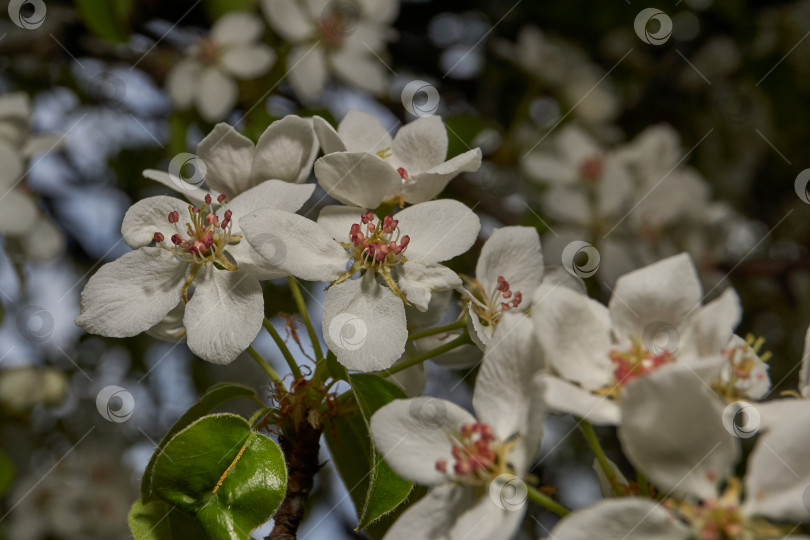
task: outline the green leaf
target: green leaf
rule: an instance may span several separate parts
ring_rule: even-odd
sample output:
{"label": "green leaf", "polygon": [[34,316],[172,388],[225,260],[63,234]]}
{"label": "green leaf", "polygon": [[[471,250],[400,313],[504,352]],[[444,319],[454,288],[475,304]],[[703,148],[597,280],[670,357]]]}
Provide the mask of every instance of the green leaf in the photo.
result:
{"label": "green leaf", "polygon": [[0,450],[0,497],[10,488],[15,475],[15,471],[14,464],[6,454],[6,453]]}
{"label": "green leaf", "polygon": [[128,517],[129,526],[135,540],[208,540],[209,538],[197,523],[193,517],[165,502],[157,500],[144,504],[138,499],[131,508]]}
{"label": "green leaf", "polygon": [[212,21],[217,19],[228,12],[237,10],[244,11],[251,11],[256,5],[256,0],[206,0],[204,6],[207,14]]}
{"label": "green leaf", "polygon": [[165,435],[158,445],[145,470],[141,484],[141,498],[145,503],[153,499],[151,491],[152,474],[157,457],[171,438],[198,419],[209,413],[226,402],[239,397],[250,397],[258,399],[254,389],[246,386],[232,383],[219,383],[209,388],[205,395],[194,405],[186,411]]}
{"label": "green leaf", "polygon": [[348,373],[345,367],[337,361],[336,355],[331,351],[329,351],[326,357],[327,372],[332,379],[348,381]]}
{"label": "green leaf", "polygon": [[369,421],[374,412],[392,400],[406,397],[403,391],[394,384],[372,374],[349,374],[349,379],[359,411],[334,418],[325,431],[327,443],[338,470],[353,500],[359,517],[358,530],[365,528],[393,510],[407,498],[413,486],[393,472],[374,448],[369,431]]}
{"label": "green leaf", "polygon": [[99,37],[108,41],[116,43],[126,43],[129,39],[129,17],[134,4],[134,0],[77,0],[77,6],[81,17],[88,28]]}
{"label": "green leaf", "polygon": [[268,437],[252,431],[247,421],[239,416],[231,414],[216,414],[199,419],[173,437],[165,446],[155,462],[152,481],[153,491],[158,497],[197,517],[197,521],[212,540],[248,540],[251,531],[268,520],[282,502],[286,488],[286,465],[281,449]]}

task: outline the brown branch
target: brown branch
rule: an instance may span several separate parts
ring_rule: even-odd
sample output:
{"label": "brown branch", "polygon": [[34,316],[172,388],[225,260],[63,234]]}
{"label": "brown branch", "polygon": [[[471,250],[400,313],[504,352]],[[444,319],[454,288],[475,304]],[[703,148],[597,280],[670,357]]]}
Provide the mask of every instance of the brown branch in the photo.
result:
{"label": "brown branch", "polygon": [[320,437],[322,432],[322,428],[314,428],[305,420],[299,424],[297,432],[291,437],[281,434],[278,439],[287,461],[288,475],[287,490],[283,501],[274,517],[275,523],[273,530],[265,540],[295,540],[297,530],[304,517],[307,499],[312,489],[315,475],[320,468],[318,461]]}

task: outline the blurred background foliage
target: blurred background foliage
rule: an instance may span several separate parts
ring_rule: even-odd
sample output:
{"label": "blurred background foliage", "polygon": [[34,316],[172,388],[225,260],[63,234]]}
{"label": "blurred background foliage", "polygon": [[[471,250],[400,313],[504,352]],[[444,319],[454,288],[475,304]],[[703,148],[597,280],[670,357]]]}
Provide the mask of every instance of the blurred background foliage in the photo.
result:
{"label": "blurred background foliage", "polygon": [[[271,121],[286,114],[321,115],[335,122],[351,107],[367,109],[388,125],[412,120],[401,100],[401,90],[410,80],[424,80],[437,87],[450,140],[449,157],[481,145],[486,161],[481,171],[454,179],[442,195],[462,200],[481,214],[486,233],[496,226],[526,224],[545,232],[557,225],[538,204],[546,187],[528,180],[521,162],[533,145],[575,121],[608,147],[630,140],[652,124],[669,123],[680,136],[686,162],[706,180],[713,200],[725,201],[736,217],[719,239],[707,229],[695,231],[712,243],[713,257],[697,258],[707,290],[734,285],[742,299],[745,314],[737,332],[765,337],[776,394],[795,387],[805,331],[810,320],[808,197],[797,193],[794,180],[807,165],[807,143],[810,139],[810,1],[760,2],[736,0],[688,0],[676,2],[584,1],[403,1],[395,21],[396,37],[382,55],[391,89],[377,97],[334,80],[317,100],[300,101],[286,80],[284,62],[278,61],[265,75],[239,83],[238,105],[227,119],[254,140]],[[259,386],[260,370],[244,357],[226,367],[204,363],[180,347],[145,336],[116,340],[81,334],[73,325],[84,280],[102,263],[126,252],[118,227],[130,203],[166,190],[140,175],[145,168],[165,169],[173,155],[191,150],[212,125],[194,111],[174,108],[164,89],[167,75],[190,43],[229,10],[249,10],[264,20],[255,0],[158,1],[154,0],[47,0],[47,15],[38,29],[19,29],[0,11],[0,92],[25,92],[32,98],[32,131],[62,135],[60,147],[32,158],[25,183],[43,214],[53,220],[65,241],[62,252],[44,262],[25,257],[25,244],[39,242],[35,233],[5,237],[0,262],[3,320],[0,336],[0,511],[0,536],[10,540],[127,538],[126,513],[137,496],[137,479],[157,440],[211,383],[228,380]],[[557,486],[557,497],[572,507],[586,505],[600,493],[587,448],[578,437],[554,446],[574,425],[569,417],[549,420],[540,475],[544,484]],[[355,513],[335,472],[328,466],[319,477],[312,510],[303,530],[307,538],[354,537]],[[660,47],[643,43],[634,32],[633,21],[642,7],[658,7],[673,19],[673,37]],[[124,423],[108,423],[94,407],[99,389],[118,384],[135,396],[134,416]],[[469,404],[469,389],[463,385],[447,396],[463,374],[430,365],[427,392]],[[266,284],[267,314],[281,330],[295,306],[283,282]],[[563,73],[585,71],[592,83],[573,91],[547,73],[561,57]],[[560,57],[534,46],[525,31],[533,26],[566,53]],[[523,534],[529,539],[542,535],[551,518],[535,508]],[[261,39],[282,57],[290,47],[269,28]],[[589,293],[606,302],[610,294],[606,280],[588,280]],[[472,274],[478,249],[452,262],[457,271]],[[283,371],[283,364],[264,335],[256,345]],[[608,430],[608,455],[619,459],[618,447]],[[561,265],[547,253],[547,265]]]}

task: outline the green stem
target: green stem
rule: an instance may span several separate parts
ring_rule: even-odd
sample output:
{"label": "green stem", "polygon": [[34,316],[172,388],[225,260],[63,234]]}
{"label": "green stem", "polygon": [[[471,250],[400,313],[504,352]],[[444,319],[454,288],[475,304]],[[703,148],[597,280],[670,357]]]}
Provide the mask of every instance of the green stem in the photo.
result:
{"label": "green stem", "polygon": [[311,322],[308,312],[307,306],[302,294],[299,286],[296,280],[293,276],[289,276],[288,281],[293,297],[307,330],[317,362],[320,362],[323,358],[323,354],[317,334]]}
{"label": "green stem", "polygon": [[381,374],[386,377],[423,362],[431,358],[447,352],[463,345],[472,343],[469,334],[465,333],[457,338],[441,346],[411,358],[390,368]]}
{"label": "green stem", "polygon": [[595,433],[593,426],[582,418],[579,422],[579,426],[582,431],[589,446],[593,452],[596,459],[613,489],[614,493],[618,496],[623,496],[623,491],[618,484],[613,470],[608,459],[603,450]]}
{"label": "green stem", "polygon": [[637,482],[639,486],[641,496],[650,496],[649,485],[647,479],[645,475],[639,471],[637,471]]}
{"label": "green stem", "polygon": [[275,371],[267,362],[252,346],[248,346],[247,350],[249,353],[259,365],[270,377],[276,384],[281,384],[283,387],[283,383],[281,379]]}
{"label": "green stem", "polygon": [[263,325],[275,342],[296,379],[302,378],[301,372],[292,355],[280,335],[267,318],[264,318]]}
{"label": "green stem", "polygon": [[411,341],[455,330],[465,328],[467,323],[465,318],[462,319],[444,326],[432,328],[416,332],[410,334],[408,338]]}
{"label": "green stem", "polygon": [[528,493],[528,498],[534,502],[562,517],[570,513],[570,510],[535,488],[527,485]]}

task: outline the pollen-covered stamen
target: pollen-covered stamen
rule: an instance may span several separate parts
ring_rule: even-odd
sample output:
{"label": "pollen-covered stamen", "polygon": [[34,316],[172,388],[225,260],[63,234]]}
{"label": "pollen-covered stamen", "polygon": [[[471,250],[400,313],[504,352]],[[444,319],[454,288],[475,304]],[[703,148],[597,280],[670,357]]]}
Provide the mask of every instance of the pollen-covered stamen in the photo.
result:
{"label": "pollen-covered stamen", "polygon": [[761,352],[765,339],[761,337],[757,339],[749,333],[743,343],[724,349],[722,353],[728,363],[724,372],[722,379],[712,386],[720,395],[730,400],[734,400],[740,397],[744,397],[744,389],[767,377],[763,364],[769,361],[772,356],[770,352]]}
{"label": "pollen-covered stamen", "polygon": [[330,284],[327,288],[346,279],[358,271],[369,270],[379,273],[394,293],[398,295],[405,303],[410,304],[398,287],[390,270],[407,260],[403,254],[410,241],[410,237],[406,235],[401,235],[398,225],[398,220],[388,216],[374,224],[375,215],[371,211],[367,211],[360,216],[361,223],[354,223],[349,230],[349,243],[340,243],[347,249],[353,260],[352,267],[344,274]]}
{"label": "pollen-covered stamen", "polygon": [[593,182],[600,180],[604,171],[604,156],[600,155],[596,155],[585,159],[579,164],[579,171],[582,178],[588,181]]}
{"label": "pollen-covered stamen", "polygon": [[616,380],[620,385],[625,385],[630,381],[636,378],[650,373],[658,369],[662,366],[675,360],[671,352],[666,350],[659,353],[654,353],[646,349],[640,340],[634,340],[629,350],[622,352],[618,350],[614,350],[610,352],[610,359],[616,366],[614,374]]}
{"label": "pollen-covered stamen", "polygon": [[[207,194],[202,208],[188,205],[189,222],[185,223],[185,230],[181,230],[179,223],[179,212],[175,211],[169,213],[167,217],[169,223],[173,225],[177,232],[170,237],[172,247],[165,244],[165,236],[157,231],[153,237],[158,246],[171,252],[180,259],[193,265],[183,289],[183,298],[188,302],[188,289],[200,267],[209,263],[220,269],[233,271],[237,269],[228,257],[225,250],[228,245],[238,244],[241,240],[241,236],[232,234],[231,211],[225,210],[222,220],[211,206],[213,198]],[[216,199],[220,204],[224,202],[225,196],[221,195]]]}
{"label": "pollen-covered stamen", "polygon": [[468,278],[463,278],[466,283],[465,287],[472,296],[471,302],[475,311],[486,326],[495,326],[500,321],[504,312],[518,308],[522,301],[522,293],[511,289],[509,282],[502,276],[497,276],[497,284],[492,292],[488,295],[480,281]]}
{"label": "pollen-covered stamen", "polygon": [[442,459],[436,461],[435,466],[436,470],[451,477],[455,481],[470,485],[480,486],[487,485],[492,478],[509,471],[508,454],[513,445],[514,441],[504,443],[495,436],[493,429],[490,425],[479,422],[462,425],[460,432],[448,435],[451,439],[453,463],[450,469],[446,460]]}
{"label": "pollen-covered stamen", "polygon": [[400,167],[396,169],[402,179],[402,180],[406,180],[410,177],[406,169],[402,167]]}

